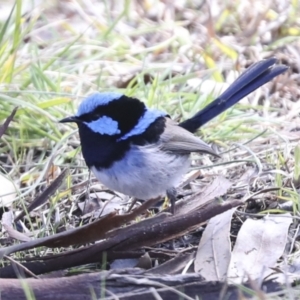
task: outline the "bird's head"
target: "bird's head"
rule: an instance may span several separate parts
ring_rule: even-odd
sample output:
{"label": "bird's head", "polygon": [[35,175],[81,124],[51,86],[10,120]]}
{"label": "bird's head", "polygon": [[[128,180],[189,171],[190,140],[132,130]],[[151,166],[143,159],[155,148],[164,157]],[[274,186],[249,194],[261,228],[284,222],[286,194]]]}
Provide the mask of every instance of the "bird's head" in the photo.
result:
{"label": "bird's head", "polygon": [[130,137],[143,134],[152,123],[158,118],[167,115],[165,113],[155,109],[148,109],[143,102],[135,98],[128,97],[119,93],[107,92],[102,93],[97,93],[93,94],[82,101],[75,116],[68,117],[60,120],[61,123],[74,122],[80,127],[84,126],[93,132],[102,135],[106,135],[114,137],[118,140],[125,140]]}

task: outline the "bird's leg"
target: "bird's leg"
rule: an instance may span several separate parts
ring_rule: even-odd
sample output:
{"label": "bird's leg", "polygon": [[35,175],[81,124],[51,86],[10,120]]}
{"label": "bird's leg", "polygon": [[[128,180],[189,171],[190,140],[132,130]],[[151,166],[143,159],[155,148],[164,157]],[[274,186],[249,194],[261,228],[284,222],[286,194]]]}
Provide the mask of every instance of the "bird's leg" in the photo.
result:
{"label": "bird's leg", "polygon": [[174,187],[169,189],[166,192],[166,194],[170,201],[171,205],[171,212],[174,216],[175,212],[175,207],[176,197],[177,193],[175,188]]}
{"label": "bird's leg", "polygon": [[[166,194],[171,204],[171,213],[174,214],[175,214],[175,203],[177,199],[176,198],[177,193],[175,188],[171,188],[166,191]],[[132,209],[134,205],[135,205],[137,201],[145,201],[137,198],[133,198],[129,208],[127,211],[128,214]]]}

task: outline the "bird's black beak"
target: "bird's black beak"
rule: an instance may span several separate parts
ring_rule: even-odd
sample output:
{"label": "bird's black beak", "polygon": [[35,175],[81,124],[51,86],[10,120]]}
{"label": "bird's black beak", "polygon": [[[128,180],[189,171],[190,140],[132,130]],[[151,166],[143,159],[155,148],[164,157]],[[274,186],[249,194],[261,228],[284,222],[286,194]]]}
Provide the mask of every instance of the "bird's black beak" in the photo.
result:
{"label": "bird's black beak", "polygon": [[75,116],[70,116],[72,117],[68,117],[63,119],[58,122],[63,123],[68,123],[72,122],[79,123],[80,121],[80,119],[79,118]]}

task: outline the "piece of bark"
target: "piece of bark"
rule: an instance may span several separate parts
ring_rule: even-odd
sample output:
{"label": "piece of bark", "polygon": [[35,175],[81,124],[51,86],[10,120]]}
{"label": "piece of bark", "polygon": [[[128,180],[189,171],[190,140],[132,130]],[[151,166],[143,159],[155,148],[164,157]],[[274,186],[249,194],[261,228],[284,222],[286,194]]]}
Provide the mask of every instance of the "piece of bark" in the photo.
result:
{"label": "piece of bark", "polygon": [[[89,300],[94,298],[110,300],[116,299],[129,300],[151,300],[155,299],[154,295],[158,295],[163,299],[177,299],[181,298],[185,295],[194,299],[200,295],[202,300],[212,300],[219,299],[221,294],[225,299],[234,300],[241,299],[242,291],[248,290],[242,287],[226,285],[224,282],[203,282],[200,276],[197,273],[181,275],[165,275],[141,274],[140,269],[129,269],[120,271],[104,271],[96,273],[79,275],[68,277],[40,279],[0,279],[1,293],[1,300],[8,300],[13,299],[24,300],[28,299],[24,293],[25,288],[33,294],[36,300],[56,300],[60,299],[69,300]],[[279,284],[268,280],[263,286],[264,293],[277,292],[282,289]],[[249,284],[247,284],[249,294],[243,293],[244,297],[252,298],[259,288],[254,288]]]}
{"label": "piece of bark", "polygon": [[[37,275],[94,262],[98,262],[102,259],[106,261],[114,251],[119,251],[136,250],[142,247],[155,245],[183,235],[193,230],[202,223],[214,216],[239,205],[244,202],[237,200],[231,201],[227,201],[222,204],[215,200],[201,207],[182,216],[175,215],[171,216],[166,213],[158,215],[152,218],[147,219],[124,228],[116,229],[107,233],[104,240],[91,246],[70,251],[46,260],[41,259],[41,262],[24,263],[23,265],[32,272]],[[15,269],[11,266],[0,269],[0,278],[16,277]]]}

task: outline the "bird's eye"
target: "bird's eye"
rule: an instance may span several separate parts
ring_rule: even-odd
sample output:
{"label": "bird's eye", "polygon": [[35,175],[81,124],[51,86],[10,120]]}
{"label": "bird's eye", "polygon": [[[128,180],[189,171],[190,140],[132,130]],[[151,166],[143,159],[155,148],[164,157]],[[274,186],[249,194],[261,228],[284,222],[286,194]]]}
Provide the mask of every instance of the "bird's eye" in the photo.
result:
{"label": "bird's eye", "polygon": [[82,115],[79,117],[81,121],[86,122],[91,122],[97,120],[101,117],[101,114],[85,114],[83,115]]}
{"label": "bird's eye", "polygon": [[85,122],[90,122],[95,121],[101,118],[101,117],[105,116],[105,113],[103,111],[97,110],[93,110],[95,111],[88,113],[84,114],[83,113],[80,117],[81,120]]}
{"label": "bird's eye", "polygon": [[102,117],[104,115],[100,113],[97,113],[92,115],[93,120],[96,120]]}

